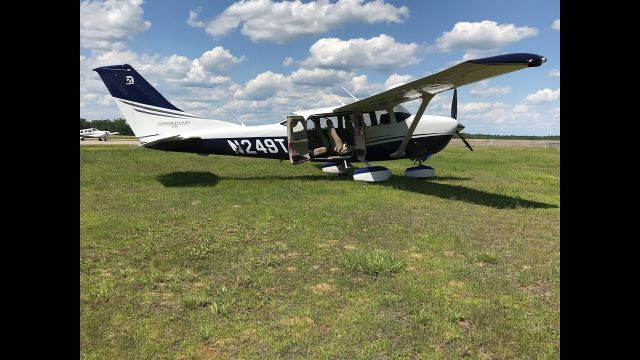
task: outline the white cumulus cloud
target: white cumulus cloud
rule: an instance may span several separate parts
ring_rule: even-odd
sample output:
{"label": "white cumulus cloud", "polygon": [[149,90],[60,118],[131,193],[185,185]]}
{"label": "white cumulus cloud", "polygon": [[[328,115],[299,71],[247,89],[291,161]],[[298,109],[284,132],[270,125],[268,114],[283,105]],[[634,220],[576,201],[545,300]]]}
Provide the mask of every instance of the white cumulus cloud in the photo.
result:
{"label": "white cumulus cloud", "polygon": [[[340,0],[334,3],[324,0],[312,1],[304,3],[298,0],[276,2],[269,0],[246,1],[242,0],[231,5],[215,18],[206,24],[206,32],[215,37],[224,35],[234,30],[240,26],[242,34],[249,37],[254,42],[265,41],[284,43],[306,35],[317,35],[348,23],[402,23],[409,17],[409,9],[405,6],[398,7],[386,3],[382,0],[369,1],[361,0]],[[191,26],[201,26],[196,14],[189,17]]]}
{"label": "white cumulus cloud", "polygon": [[558,19],[554,21],[553,22],[551,26],[551,28],[555,30],[560,31],[560,19]]}
{"label": "white cumulus cloud", "polygon": [[560,77],[560,70],[558,69],[553,69],[548,72],[549,77],[550,76],[555,77]]}
{"label": "white cumulus cloud", "polygon": [[514,112],[512,113],[525,113],[529,112],[529,107],[528,105],[520,104],[515,106],[514,106],[512,111]]}
{"label": "white cumulus cloud", "polygon": [[284,75],[271,72],[270,70],[257,75],[254,79],[250,80],[242,89],[239,89],[235,92],[234,97],[242,99],[255,100],[264,100],[277,95],[277,93],[281,90],[287,89],[291,83]]}
{"label": "white cumulus cloud", "polygon": [[378,36],[368,39],[361,38],[346,40],[335,38],[323,38],[314,43],[309,49],[310,57],[303,61],[302,65],[308,67],[319,67],[346,70],[366,69],[387,70],[418,63],[417,53],[418,45],[414,43],[407,44],[396,42],[394,38],[384,33]]}
{"label": "white cumulus cloud", "polygon": [[245,56],[238,57],[234,57],[228,50],[220,46],[218,46],[204,53],[199,59],[199,61],[206,70],[217,73],[221,73],[225,72],[227,68],[231,65],[239,63],[245,60]]}
{"label": "white cumulus cloud", "polygon": [[291,81],[295,84],[311,85],[318,86],[332,86],[338,83],[340,83],[354,75],[354,74],[343,71],[328,69],[322,69],[318,68],[312,69],[306,69],[302,68],[293,72],[290,76]]}
{"label": "white cumulus cloud", "polygon": [[396,73],[394,73],[388,77],[384,84],[385,87],[389,89],[405,84],[414,80],[416,79],[411,75],[400,75]]}
{"label": "white cumulus cloud", "polygon": [[470,102],[472,103],[467,103],[461,106],[460,107],[460,113],[463,114],[477,113],[489,111],[493,106],[494,108],[494,104],[485,102]]}
{"label": "white cumulus cloud", "polygon": [[200,10],[201,9],[196,9],[198,10],[190,10],[189,14],[189,18],[187,20],[187,24],[193,27],[198,27],[205,28],[206,26],[203,21],[199,20],[198,17]]}
{"label": "white cumulus cloud", "polygon": [[491,54],[497,50],[522,40],[526,38],[535,36],[539,33],[536,28],[524,26],[518,28],[513,24],[499,24],[493,21],[487,20],[480,22],[459,22],[455,24],[451,31],[445,32],[436,40],[436,46],[439,51],[446,52],[456,49],[465,51],[464,60]]}
{"label": "white cumulus cloud", "polygon": [[508,86],[504,87],[500,87],[480,88],[470,90],[471,95],[477,95],[485,97],[491,97],[509,94],[512,90],[512,88]]}
{"label": "white cumulus cloud", "polygon": [[285,57],[282,64],[285,68],[286,67],[293,65],[295,62],[295,60],[293,58],[289,57]]}
{"label": "white cumulus cloud", "polygon": [[525,103],[530,104],[537,104],[551,102],[560,99],[560,89],[553,90],[548,88],[540,90],[533,94],[528,95],[524,100]]}
{"label": "white cumulus cloud", "polygon": [[104,1],[84,1],[80,3],[80,46],[92,50],[110,50],[116,47],[122,47],[124,42],[134,34],[145,31],[150,28],[151,22],[143,20],[142,0],[106,0]]}

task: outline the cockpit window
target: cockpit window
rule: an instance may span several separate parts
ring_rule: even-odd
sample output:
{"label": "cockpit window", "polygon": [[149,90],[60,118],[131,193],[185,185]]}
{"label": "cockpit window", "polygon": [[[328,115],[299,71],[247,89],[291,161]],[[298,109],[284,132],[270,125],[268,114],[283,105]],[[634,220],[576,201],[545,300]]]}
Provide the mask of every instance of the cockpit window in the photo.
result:
{"label": "cockpit window", "polygon": [[412,115],[408,114],[410,113],[404,112],[395,112],[396,121],[399,123],[405,120]]}

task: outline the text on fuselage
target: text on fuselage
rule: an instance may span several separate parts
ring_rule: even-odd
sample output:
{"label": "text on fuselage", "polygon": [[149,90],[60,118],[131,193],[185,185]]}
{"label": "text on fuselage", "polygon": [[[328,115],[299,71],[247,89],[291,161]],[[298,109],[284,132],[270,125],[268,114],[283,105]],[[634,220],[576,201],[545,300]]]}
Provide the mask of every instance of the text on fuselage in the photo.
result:
{"label": "text on fuselage", "polygon": [[286,153],[288,152],[285,143],[285,139],[281,138],[268,139],[270,138],[262,139],[256,138],[252,139],[226,140],[232,150],[237,154],[256,155],[260,153],[267,154],[269,153],[274,154],[278,153],[281,149]]}
{"label": "text on fuselage", "polygon": [[157,125],[160,126],[169,126],[172,128],[176,128],[180,126],[186,125],[190,125],[190,121],[189,120],[186,120],[182,121],[158,121]]}

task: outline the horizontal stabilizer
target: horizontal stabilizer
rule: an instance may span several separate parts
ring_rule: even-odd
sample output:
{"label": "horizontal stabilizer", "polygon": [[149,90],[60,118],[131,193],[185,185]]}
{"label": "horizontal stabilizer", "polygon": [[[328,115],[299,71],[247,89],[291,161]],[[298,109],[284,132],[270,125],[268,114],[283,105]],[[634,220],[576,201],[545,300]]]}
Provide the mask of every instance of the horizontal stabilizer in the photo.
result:
{"label": "horizontal stabilizer", "polygon": [[148,147],[162,142],[177,141],[189,139],[198,139],[201,137],[190,136],[184,137],[180,135],[172,135],[166,136],[158,135],[156,136],[151,136],[143,138],[139,138],[140,144],[139,146]]}

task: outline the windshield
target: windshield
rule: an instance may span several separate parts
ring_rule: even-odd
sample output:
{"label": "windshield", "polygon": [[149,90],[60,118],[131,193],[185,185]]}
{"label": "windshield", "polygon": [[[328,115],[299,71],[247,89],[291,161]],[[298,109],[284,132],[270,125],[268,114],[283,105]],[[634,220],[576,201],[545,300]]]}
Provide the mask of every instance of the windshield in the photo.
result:
{"label": "windshield", "polygon": [[393,108],[394,113],[395,112],[398,113],[398,112],[410,114],[410,113],[407,109],[400,105],[398,105]]}

